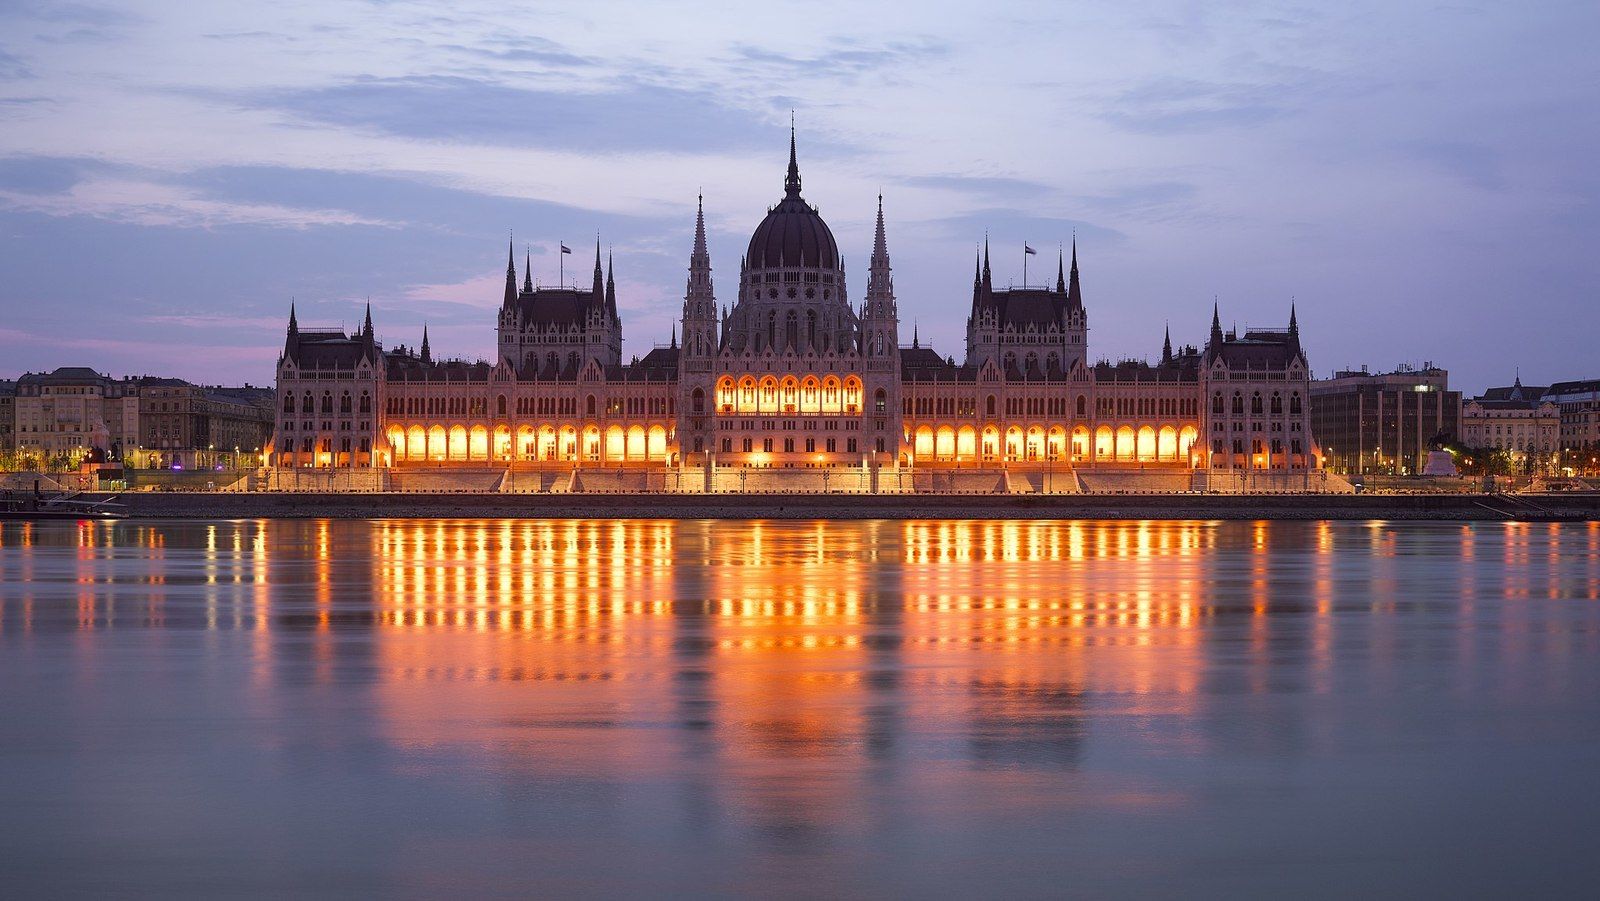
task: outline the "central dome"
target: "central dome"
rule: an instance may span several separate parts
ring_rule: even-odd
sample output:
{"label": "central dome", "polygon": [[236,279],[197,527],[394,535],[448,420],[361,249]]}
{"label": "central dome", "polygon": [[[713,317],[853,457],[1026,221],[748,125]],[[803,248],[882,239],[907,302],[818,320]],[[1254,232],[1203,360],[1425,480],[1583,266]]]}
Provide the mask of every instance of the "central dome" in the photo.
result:
{"label": "central dome", "polygon": [[792,131],[789,167],[785,183],[785,197],[767,215],[752,235],[746,257],[747,268],[753,269],[804,268],[839,270],[839,256],[836,242],[830,230],[817,211],[800,197],[801,184],[796,157],[794,136]]}

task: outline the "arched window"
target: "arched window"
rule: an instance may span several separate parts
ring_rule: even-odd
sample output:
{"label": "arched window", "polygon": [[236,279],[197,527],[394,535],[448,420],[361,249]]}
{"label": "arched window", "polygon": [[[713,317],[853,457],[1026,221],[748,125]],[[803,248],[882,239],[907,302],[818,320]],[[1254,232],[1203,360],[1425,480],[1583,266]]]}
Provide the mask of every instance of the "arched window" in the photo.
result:
{"label": "arched window", "polygon": [[340,399],[340,413],[347,415],[352,412],[352,400],[349,392],[343,392]]}
{"label": "arched window", "polygon": [[593,416],[596,412],[596,399],[594,395],[591,394],[586,397],[586,415]]}
{"label": "arched window", "polygon": [[777,320],[776,311],[769,311],[768,316],[766,342],[769,347],[776,344],[776,322]]}
{"label": "arched window", "polygon": [[806,315],[806,326],[807,330],[806,337],[808,349],[815,349],[817,342],[817,320],[815,310],[807,310]]}
{"label": "arched window", "polygon": [[1244,401],[1241,392],[1236,391],[1233,397],[1232,406],[1232,413],[1235,415],[1244,415]]}
{"label": "arched window", "polygon": [[703,389],[696,387],[692,393],[691,402],[691,408],[692,412],[698,414],[704,412],[704,406],[705,394]]}
{"label": "arched window", "polygon": [[1033,352],[1028,352],[1025,357],[1025,374],[1032,375],[1037,368],[1038,360],[1037,354]]}
{"label": "arched window", "polygon": [[507,399],[505,395],[502,394],[497,396],[497,415],[503,417],[507,415]]}
{"label": "arched window", "polygon": [[1261,415],[1263,411],[1263,407],[1262,398],[1259,392],[1255,392],[1252,397],[1251,406],[1251,413],[1254,415]]}
{"label": "arched window", "polygon": [[1086,416],[1086,396],[1082,395],[1078,395],[1076,402],[1076,415],[1080,417]]}
{"label": "arched window", "polygon": [[850,348],[851,338],[851,332],[847,329],[839,332],[839,353],[843,354],[848,352]]}
{"label": "arched window", "polygon": [[874,397],[875,412],[881,415],[886,412],[886,391],[881,388],[876,390]]}
{"label": "arched window", "polygon": [[1291,394],[1290,403],[1290,413],[1293,415],[1299,415],[1302,411],[1301,398],[1299,392],[1295,392]]}
{"label": "arched window", "polygon": [[291,414],[294,412],[294,398],[292,392],[284,394],[283,412]]}
{"label": "arched window", "polygon": [[302,413],[308,415],[314,413],[315,409],[313,395],[309,390],[304,393],[302,404]]}
{"label": "arched window", "polygon": [[321,404],[321,412],[330,416],[333,412],[333,400],[331,392],[324,391]]}
{"label": "arched window", "polygon": [[363,391],[360,398],[359,407],[359,412],[363,414],[369,414],[371,411],[371,396],[365,391]]}
{"label": "arched window", "polygon": [[1213,394],[1211,414],[1221,416],[1224,412],[1224,398],[1220,391]]}
{"label": "arched window", "polygon": [[986,414],[993,417],[996,413],[996,397],[992,394],[987,396],[986,403]]}
{"label": "arched window", "polygon": [[785,334],[786,342],[791,349],[797,349],[799,344],[798,325],[798,315],[796,311],[791,310],[786,314]]}
{"label": "arched window", "polygon": [[1281,395],[1277,392],[1274,392],[1271,397],[1270,406],[1270,412],[1275,415],[1283,413],[1283,407]]}

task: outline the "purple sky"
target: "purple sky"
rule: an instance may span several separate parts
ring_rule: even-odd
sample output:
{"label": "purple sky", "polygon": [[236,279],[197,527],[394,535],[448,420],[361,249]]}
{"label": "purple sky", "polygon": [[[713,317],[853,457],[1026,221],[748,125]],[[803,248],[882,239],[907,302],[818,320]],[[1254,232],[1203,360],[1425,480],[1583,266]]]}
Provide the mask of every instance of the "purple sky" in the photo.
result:
{"label": "purple sky", "polygon": [[414,344],[426,320],[437,355],[489,356],[509,229],[531,247],[537,278],[554,282],[556,240],[576,248],[568,270],[587,274],[596,231],[614,251],[628,356],[665,342],[681,301],[697,189],[705,191],[713,263],[725,294],[750,231],[781,194],[790,108],[796,110],[805,193],[836,231],[857,300],[863,293],[876,191],[882,188],[906,340],[915,320],[925,342],[960,356],[974,245],[989,233],[999,282],[1020,280],[1023,240],[1040,250],[1029,277],[1053,276],[1055,248],[1077,234],[1095,357],[1157,355],[1165,322],[1178,343],[1203,341],[1215,295],[1228,323],[1282,326],[1294,296],[1314,370],[1435,361],[1469,394],[1521,372],[1527,383],[1600,376],[1592,349],[1600,315],[1600,3],[1531,4],[979,3],[809,3],[789,7],[661,4],[287,3],[0,3],[0,378],[67,364],[215,382],[269,383],[291,296],[305,325],[356,325],[369,295],[381,340]]}

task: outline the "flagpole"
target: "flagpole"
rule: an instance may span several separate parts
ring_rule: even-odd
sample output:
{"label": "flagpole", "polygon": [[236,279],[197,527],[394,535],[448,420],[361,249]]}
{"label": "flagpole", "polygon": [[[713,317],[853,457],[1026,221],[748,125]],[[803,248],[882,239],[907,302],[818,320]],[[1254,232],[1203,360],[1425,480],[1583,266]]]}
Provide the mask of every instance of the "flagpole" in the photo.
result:
{"label": "flagpole", "polygon": [[1025,239],[1024,246],[1024,261],[1023,284],[1023,288],[1027,289],[1027,259],[1029,254],[1027,253],[1028,245]]}
{"label": "flagpole", "polygon": [[558,240],[558,287],[565,288],[564,277],[564,254],[562,250],[564,247],[564,240]]}

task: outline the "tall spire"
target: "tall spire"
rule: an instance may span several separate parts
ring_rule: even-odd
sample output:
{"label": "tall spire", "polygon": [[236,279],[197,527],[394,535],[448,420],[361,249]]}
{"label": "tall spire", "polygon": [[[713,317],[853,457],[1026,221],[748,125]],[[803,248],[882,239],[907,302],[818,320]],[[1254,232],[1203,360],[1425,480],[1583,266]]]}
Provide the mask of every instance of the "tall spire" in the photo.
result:
{"label": "tall spire", "polygon": [[602,307],[604,303],[604,276],[602,262],[600,241],[597,234],[593,274],[592,279],[591,303],[598,307]]}
{"label": "tall spire", "polygon": [[527,293],[532,293],[533,287],[531,277],[531,250],[526,250],[525,255],[524,281],[522,290]]}
{"label": "tall spire", "polygon": [[697,204],[696,227],[691,263],[704,259],[708,260],[708,254],[703,209],[703,193],[697,196]]}
{"label": "tall spire", "polygon": [[1298,340],[1298,328],[1295,303],[1293,299],[1291,301],[1291,314],[1289,324],[1289,334],[1291,338]]}
{"label": "tall spire", "polygon": [[982,277],[983,287],[986,292],[992,291],[992,276],[990,264],[989,247],[988,237],[986,235],[984,244],[983,255]]}
{"label": "tall spire", "polygon": [[506,274],[506,282],[504,291],[503,306],[510,307],[515,303],[517,296],[517,282],[514,261],[514,237],[508,243],[508,260]]}
{"label": "tall spire", "polygon": [[917,350],[920,346],[919,329],[919,323],[914,319],[913,332],[913,339],[912,348]]}
{"label": "tall spire", "polygon": [[981,253],[975,246],[975,260],[974,287],[975,291],[981,284],[982,278]]}
{"label": "tall spire", "polygon": [[1063,256],[1062,252],[1058,250],[1058,276],[1055,290],[1058,293],[1066,293],[1066,286],[1064,278],[1063,260]]}
{"label": "tall spire", "polygon": [[1068,288],[1068,306],[1072,308],[1081,309],[1083,306],[1080,286],[1075,234],[1072,240],[1072,248]]}
{"label": "tall spire", "polygon": [[1162,357],[1162,363],[1170,363],[1173,357],[1172,348],[1170,337],[1170,323],[1166,326],[1164,338]]}
{"label": "tall spire", "polygon": [[291,309],[284,346],[284,356],[289,357],[293,355],[298,345],[298,327],[294,300],[291,298]]}
{"label": "tall spire", "polygon": [[1214,348],[1219,348],[1223,342],[1223,333],[1220,323],[1219,308],[1218,303],[1214,298],[1213,317],[1208,344]]}
{"label": "tall spire", "polygon": [[420,351],[422,363],[432,363],[427,324],[425,322]]}
{"label": "tall spire", "polygon": [[792,110],[791,112],[791,141],[789,163],[785,183],[785,189],[786,197],[798,198],[801,190],[801,181],[797,161],[795,130]]}
{"label": "tall spire", "polygon": [[609,249],[607,255],[607,272],[605,290],[605,297],[606,311],[611,318],[616,318],[617,313],[615,287],[613,274],[614,270]]}
{"label": "tall spire", "polygon": [[370,298],[366,304],[364,320],[362,331],[363,337],[370,339],[373,337],[373,328],[371,314]]}

